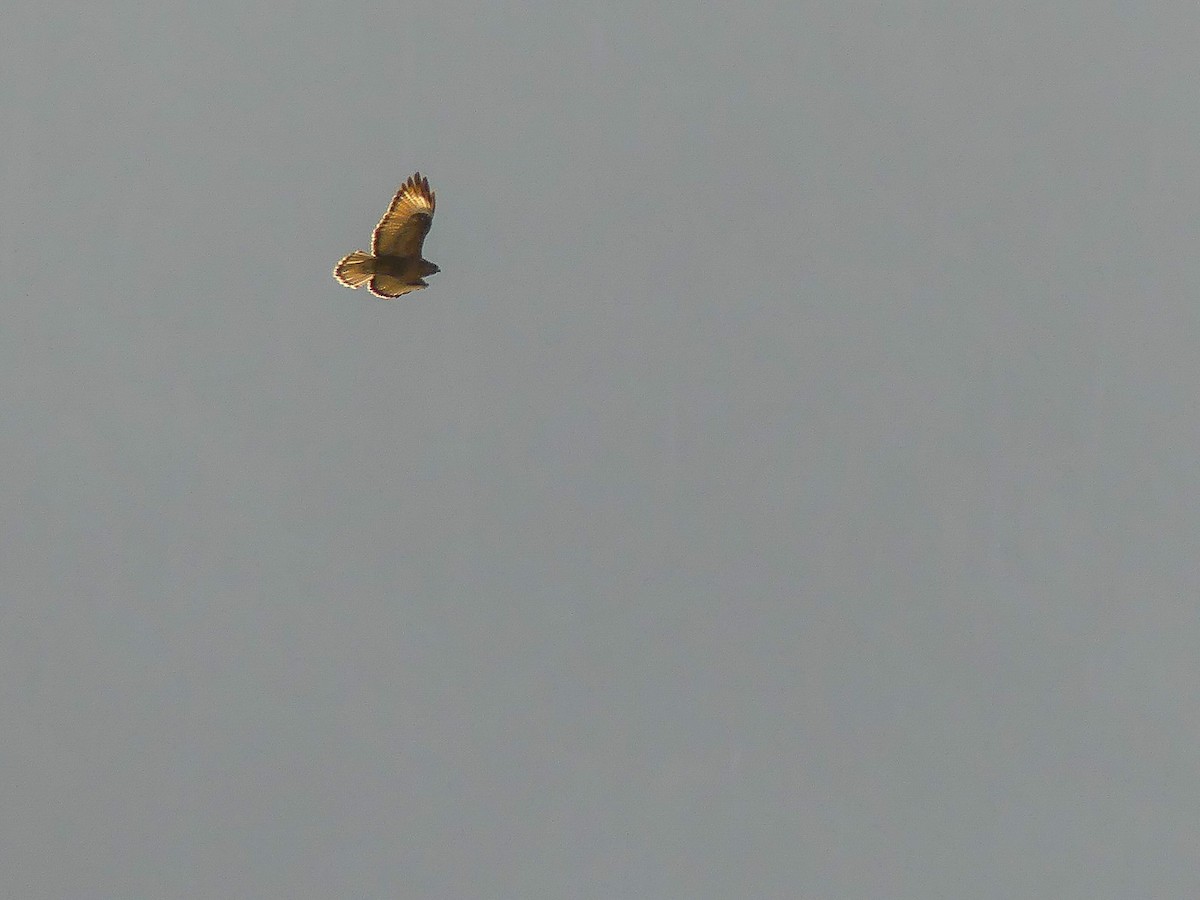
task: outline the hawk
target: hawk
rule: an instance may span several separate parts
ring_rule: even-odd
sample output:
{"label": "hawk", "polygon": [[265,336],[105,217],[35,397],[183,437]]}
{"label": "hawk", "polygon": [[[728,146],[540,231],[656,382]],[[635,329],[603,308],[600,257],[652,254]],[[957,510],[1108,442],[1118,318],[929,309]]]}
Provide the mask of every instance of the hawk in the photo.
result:
{"label": "hawk", "polygon": [[377,297],[393,299],[428,286],[423,277],[440,272],[438,266],[421,257],[424,239],[430,228],[435,208],[435,197],[426,179],[417,172],[400,187],[373,233],[371,254],[357,250],[340,260],[333,272],[335,279],[346,287],[355,288],[367,284],[369,291]]}

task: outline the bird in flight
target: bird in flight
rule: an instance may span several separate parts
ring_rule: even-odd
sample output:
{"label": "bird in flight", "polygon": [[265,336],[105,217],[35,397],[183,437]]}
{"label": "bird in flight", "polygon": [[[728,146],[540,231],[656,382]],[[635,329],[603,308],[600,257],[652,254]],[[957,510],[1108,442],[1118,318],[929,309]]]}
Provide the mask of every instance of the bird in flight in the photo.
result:
{"label": "bird in flight", "polygon": [[429,286],[423,277],[440,272],[437,265],[422,258],[422,245],[430,228],[435,208],[435,195],[430,189],[428,181],[418,172],[410,177],[398,190],[386,212],[374,230],[372,241],[372,254],[357,250],[340,260],[333,272],[335,279],[346,287],[357,288],[366,284],[370,292],[379,298],[392,299]]}

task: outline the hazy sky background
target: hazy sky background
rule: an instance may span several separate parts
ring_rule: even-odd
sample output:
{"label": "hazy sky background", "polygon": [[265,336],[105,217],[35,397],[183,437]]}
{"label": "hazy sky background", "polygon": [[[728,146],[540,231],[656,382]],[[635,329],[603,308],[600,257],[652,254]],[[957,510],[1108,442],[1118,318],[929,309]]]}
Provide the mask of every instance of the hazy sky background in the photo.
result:
{"label": "hazy sky background", "polygon": [[[1200,84],[1196,3],[509,3],[175,3],[12,4],[1,37],[0,336],[0,895],[7,897],[972,898],[1200,897],[1200,466]],[[368,238],[396,186],[420,168],[440,200],[425,255],[443,267],[429,289],[392,304],[336,285],[331,266]]]}

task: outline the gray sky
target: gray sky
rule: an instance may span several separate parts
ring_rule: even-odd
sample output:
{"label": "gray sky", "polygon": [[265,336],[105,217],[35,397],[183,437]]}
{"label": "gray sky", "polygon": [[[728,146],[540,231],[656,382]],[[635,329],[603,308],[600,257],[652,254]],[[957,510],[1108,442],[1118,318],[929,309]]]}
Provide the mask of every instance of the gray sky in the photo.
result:
{"label": "gray sky", "polygon": [[[1200,168],[1196,4],[767,3],[295,4],[217,1],[13,6],[2,41],[0,509],[0,896],[24,897],[1066,898],[1200,896],[1199,619]],[[439,194],[426,256],[442,266],[430,289],[390,304],[337,286],[329,269],[368,237],[398,183],[419,167]]]}

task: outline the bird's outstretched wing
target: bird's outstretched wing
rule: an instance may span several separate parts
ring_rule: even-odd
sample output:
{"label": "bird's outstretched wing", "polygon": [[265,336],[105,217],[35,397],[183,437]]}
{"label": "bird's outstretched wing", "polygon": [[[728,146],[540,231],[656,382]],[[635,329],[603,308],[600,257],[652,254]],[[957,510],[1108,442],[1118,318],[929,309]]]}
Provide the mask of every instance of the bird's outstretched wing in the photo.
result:
{"label": "bird's outstretched wing", "polygon": [[435,208],[435,196],[429,187],[428,180],[418,172],[409,178],[397,192],[389,207],[373,233],[372,252],[377,256],[419,257],[425,236],[429,231]]}
{"label": "bird's outstretched wing", "polygon": [[375,275],[370,281],[368,287],[371,293],[378,297],[388,299],[394,299],[413,291],[419,290],[427,286],[424,281],[408,282],[396,277],[387,275]]}

